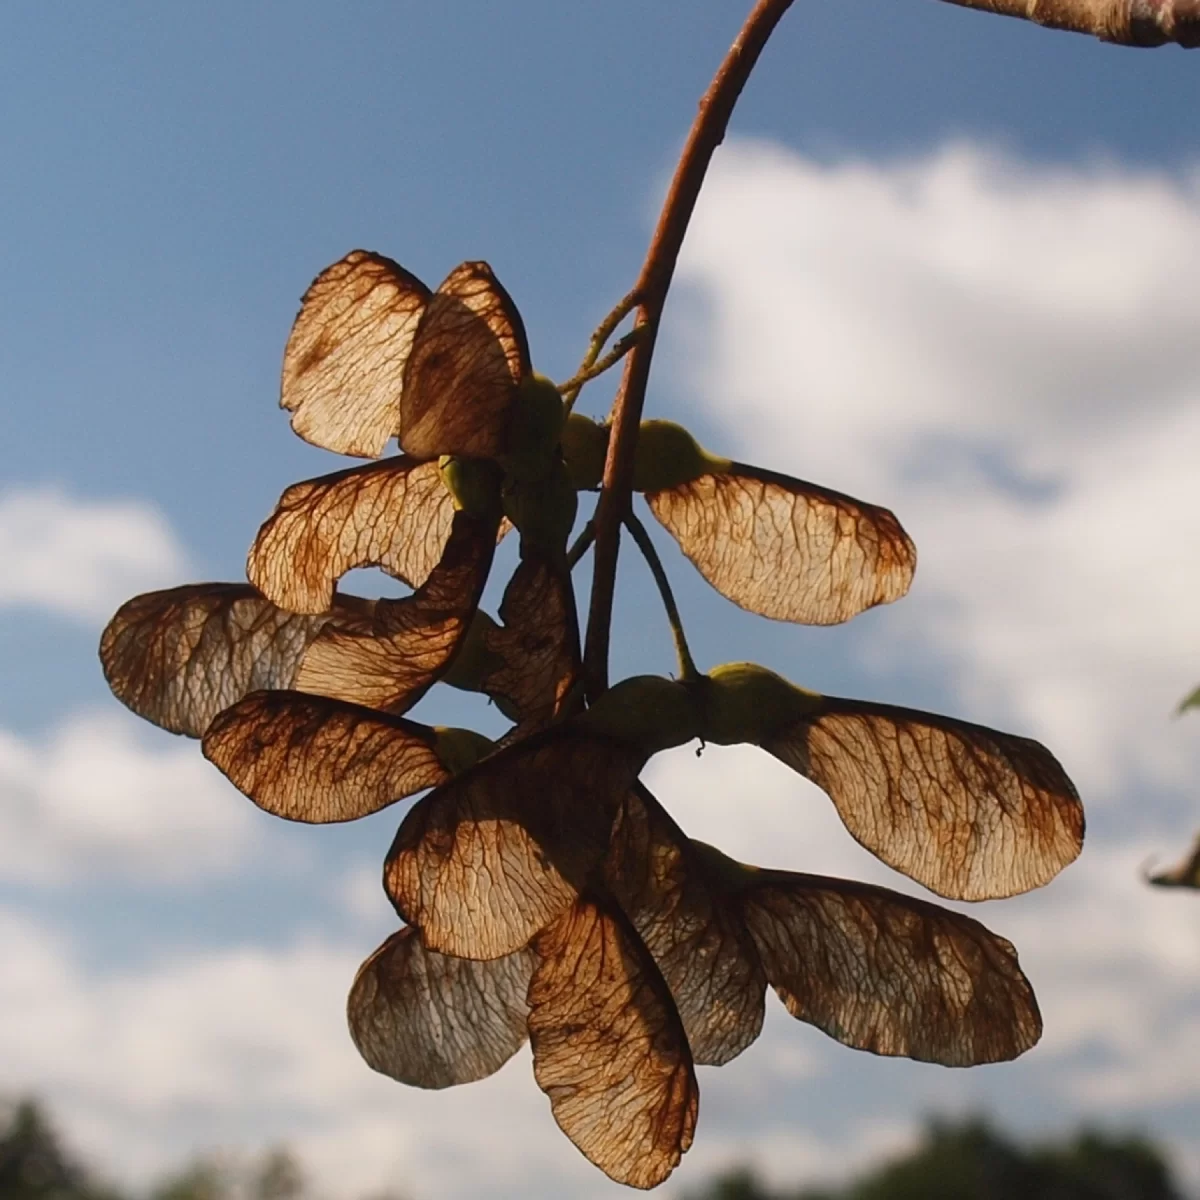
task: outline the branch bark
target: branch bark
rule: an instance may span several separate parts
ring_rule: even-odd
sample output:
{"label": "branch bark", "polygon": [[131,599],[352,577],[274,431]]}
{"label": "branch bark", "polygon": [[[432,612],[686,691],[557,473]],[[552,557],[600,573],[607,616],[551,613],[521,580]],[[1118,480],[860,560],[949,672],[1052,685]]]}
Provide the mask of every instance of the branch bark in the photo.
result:
{"label": "branch bark", "polygon": [[713,153],[722,142],[733,108],[765,44],[793,0],[758,0],[702,98],[633,293],[640,297],[635,326],[645,328],[626,360],[622,380],[614,403],[610,440],[595,521],[596,536],[592,590],[586,639],[584,673],[589,701],[606,689],[612,608],[621,526],[630,507],[633,459],[659,322],[684,237]]}
{"label": "branch bark", "polygon": [[1025,19],[1051,28],[1092,35],[1109,42],[1136,47],[1154,47],[1170,43],[1189,48],[1200,47],[1200,0],[946,0],[966,8]]}

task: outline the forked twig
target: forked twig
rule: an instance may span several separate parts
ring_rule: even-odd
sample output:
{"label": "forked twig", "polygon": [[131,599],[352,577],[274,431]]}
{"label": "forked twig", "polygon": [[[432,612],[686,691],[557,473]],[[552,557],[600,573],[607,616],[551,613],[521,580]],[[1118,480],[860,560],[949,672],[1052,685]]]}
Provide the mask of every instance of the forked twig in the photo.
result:
{"label": "forked twig", "polygon": [[584,366],[569,380],[558,386],[558,390],[563,394],[565,411],[570,411],[575,399],[585,384],[608,370],[628,354],[644,335],[647,326],[641,325],[636,327],[622,337],[607,354],[593,362]]}
{"label": "forked twig", "polygon": [[624,319],[637,305],[640,299],[638,289],[634,288],[621,299],[599,324],[590,339],[588,348],[575,375],[558,388],[563,396],[565,412],[570,412],[584,384],[598,372],[593,369],[609,338]]}

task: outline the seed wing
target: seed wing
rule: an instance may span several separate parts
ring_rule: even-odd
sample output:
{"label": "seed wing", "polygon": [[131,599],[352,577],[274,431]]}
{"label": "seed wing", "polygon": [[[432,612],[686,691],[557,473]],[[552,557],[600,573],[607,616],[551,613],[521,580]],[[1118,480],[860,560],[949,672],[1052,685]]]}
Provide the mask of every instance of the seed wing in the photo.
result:
{"label": "seed wing", "polygon": [[426,726],[336,700],[294,691],[262,691],[251,694],[215,717],[203,740],[203,753],[263,810],[288,819],[313,823],[343,822],[363,817],[409,795],[444,782],[451,774],[438,757],[435,732]]}
{"label": "seed wing", "polygon": [[1013,1059],[1036,1043],[1043,1029],[1032,987],[1021,971],[1013,945],[967,916],[879,887],[841,880],[775,871],[762,873],[765,881],[742,896],[744,917],[769,979],[792,1015],[812,1024],[844,1044],[881,1055],[896,1055],[951,1066],[967,1066]]}
{"label": "seed wing", "polygon": [[424,1088],[443,1088],[482,1079],[498,1070],[526,1041],[527,992],[536,959],[529,948],[486,962],[455,958],[426,949],[418,929],[408,925],[387,939],[359,968],[348,998],[348,1017],[352,1038],[368,1066],[403,1083]]}
{"label": "seed wing", "polygon": [[550,1099],[554,1120],[587,1158],[617,1182],[652,1189],[669,1175],[691,1144],[698,1107],[698,1091],[686,1036],[670,995],[650,955],[619,910],[598,897],[583,896],[534,942],[538,962],[529,987],[529,1029],[533,1050],[535,1079]]}
{"label": "seed wing", "polygon": [[417,803],[401,825],[385,864],[385,887],[404,920],[421,927],[427,946],[444,953],[483,959],[498,957],[520,948],[572,904],[607,850],[615,809],[644,763],[644,755],[617,742],[560,727],[518,742],[481,761]]}
{"label": "seed wing", "polygon": [[401,446],[416,458],[430,459],[444,454],[493,459],[505,451],[509,417],[518,382],[531,370],[527,337],[517,308],[485,262],[467,262],[454,269],[430,300],[420,323],[406,371],[401,414]]}
{"label": "seed wing", "polygon": [[605,867],[606,883],[634,925],[666,981],[682,1019],[695,1063],[717,1065],[730,1061],[758,1037],[763,1023],[766,978],[739,911],[727,903],[691,851],[691,844],[648,791],[639,783],[628,793],[619,813]]}
{"label": "seed wing", "polygon": [[106,680],[116,696],[137,714],[170,731],[200,738],[215,715],[254,690],[291,687],[306,648],[330,625],[356,629],[369,620],[370,602],[340,594],[326,613],[300,615],[279,608],[247,584],[198,583],[140,595],[123,604],[107,626],[100,642],[100,656]]}
{"label": "seed wing", "polygon": [[421,281],[387,257],[357,249],[321,273],[307,290],[285,348],[280,406],[291,412],[292,429],[305,440],[338,453],[377,458],[390,438],[399,434],[405,367],[430,291]]}
{"label": "seed wing", "polygon": [[768,751],[827,791],[851,834],[886,863],[948,899],[977,900],[1010,896],[1043,885],[1076,857],[1082,846],[1085,817],[1076,791],[1057,760],[1037,742],[951,718],[888,705],[825,697],[823,708],[762,743]]}
{"label": "seed wing", "polygon": [[495,551],[497,523],[457,512],[441,560],[418,591],[404,599],[376,601],[372,623],[352,629],[331,628],[309,646],[296,675],[296,688],[399,714],[410,709],[449,666],[464,639],[483,590]]}
{"label": "seed wing", "polygon": [[916,548],[890,511],[774,472],[734,463],[729,471],[708,473],[670,489],[646,494],[651,510],[710,584],[740,607],[779,620],[820,625],[840,623],[875,605],[896,600],[907,592],[915,570]]}
{"label": "seed wing", "polygon": [[455,513],[452,498],[440,480],[437,464],[399,456],[294,484],[284,491],[274,512],[260,529],[247,559],[248,580],[273,602],[294,612],[324,612],[331,604],[336,582],[351,568],[377,566],[416,589],[424,583],[442,556]]}

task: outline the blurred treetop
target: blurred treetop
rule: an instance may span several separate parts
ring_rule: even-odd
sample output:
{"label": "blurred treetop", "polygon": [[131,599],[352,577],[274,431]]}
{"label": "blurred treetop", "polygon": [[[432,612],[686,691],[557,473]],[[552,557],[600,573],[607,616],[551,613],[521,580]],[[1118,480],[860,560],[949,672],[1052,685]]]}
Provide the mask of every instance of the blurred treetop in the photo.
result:
{"label": "blurred treetop", "polygon": [[1067,1139],[1024,1147],[995,1131],[985,1120],[973,1119],[958,1124],[932,1122],[916,1150],[873,1169],[840,1188],[771,1190],[749,1168],[738,1168],[715,1179],[707,1188],[686,1194],[683,1200],[1184,1200],[1162,1151],[1143,1136],[1083,1131]]}

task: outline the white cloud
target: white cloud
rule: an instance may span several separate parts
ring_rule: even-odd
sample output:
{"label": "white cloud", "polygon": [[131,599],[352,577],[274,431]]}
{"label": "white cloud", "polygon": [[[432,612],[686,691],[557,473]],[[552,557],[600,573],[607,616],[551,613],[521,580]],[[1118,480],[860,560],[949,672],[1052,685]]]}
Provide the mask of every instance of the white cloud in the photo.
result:
{"label": "white cloud", "polygon": [[1191,1067],[1200,1051],[1200,1005],[1196,1001],[1200,965],[1196,896],[1185,893],[1165,894],[1144,884],[1140,869],[1157,846],[1133,840],[1130,844],[1095,847],[1038,902],[1032,897],[1015,904],[988,906],[1021,952],[1023,965],[1037,984],[1047,1030],[1041,1051],[1048,1059],[1083,1055],[1057,1077],[1057,1087],[1072,1101],[1092,1111],[1189,1101],[1200,1107],[1200,1083]]}
{"label": "white cloud", "polygon": [[160,512],[140,501],[81,501],[52,486],[10,488],[0,496],[0,560],[6,565],[0,579],[0,606],[31,606],[45,608],[61,616],[92,623],[106,619],[125,600],[135,593],[183,581],[189,572],[186,556]]}
{"label": "white cloud", "polygon": [[360,862],[353,865],[342,874],[332,879],[330,886],[330,899],[352,919],[366,927],[378,928],[381,918],[390,919],[392,914],[390,905],[383,890],[381,864],[373,859],[368,862]]}
{"label": "white cloud", "polygon": [[196,744],[137,729],[129,718],[115,713],[71,717],[44,739],[26,739],[0,729],[0,880],[48,884],[122,878],[136,879],[139,885],[184,881],[240,869],[255,841],[255,825],[250,805],[201,756]]}
{"label": "white cloud", "polygon": [[1092,796],[1111,795],[1134,774],[1178,787],[1197,773],[1197,738],[1166,721],[1171,706],[1200,673],[1200,627],[1193,600],[1200,588],[1200,503],[1196,485],[1200,435],[1200,175],[1186,180],[1123,172],[1034,169],[963,145],[907,164],[818,166],[776,147],[742,144],[723,149],[685,245],[680,277],[691,290],[685,372],[692,391],[738,455],[893,507],[917,542],[921,558],[912,595],[875,624],[889,643],[870,647],[899,665],[927,665],[931,654],[953,669],[964,698],[981,717],[1013,722],[1048,741]]}

